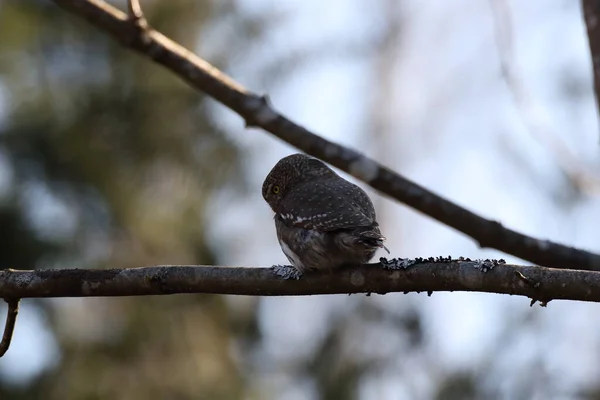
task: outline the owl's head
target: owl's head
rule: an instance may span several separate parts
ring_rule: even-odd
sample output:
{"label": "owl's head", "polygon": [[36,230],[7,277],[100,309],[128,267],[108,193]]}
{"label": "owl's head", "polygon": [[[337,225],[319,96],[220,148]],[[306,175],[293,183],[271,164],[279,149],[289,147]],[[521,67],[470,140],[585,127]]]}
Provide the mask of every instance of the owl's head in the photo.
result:
{"label": "owl's head", "polygon": [[262,188],[262,194],[264,199],[271,207],[277,213],[277,206],[287,193],[299,184],[330,175],[335,173],[321,161],[303,154],[297,153],[283,158],[274,166],[265,179]]}

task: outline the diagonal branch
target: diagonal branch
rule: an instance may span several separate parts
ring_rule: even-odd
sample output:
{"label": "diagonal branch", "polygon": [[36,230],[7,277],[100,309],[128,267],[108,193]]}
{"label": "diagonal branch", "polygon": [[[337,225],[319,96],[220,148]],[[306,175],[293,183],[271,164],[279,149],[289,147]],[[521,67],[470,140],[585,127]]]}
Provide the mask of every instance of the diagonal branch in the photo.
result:
{"label": "diagonal branch", "polygon": [[329,141],[296,124],[280,114],[268,104],[267,98],[251,92],[202,59],[158,32],[149,28],[143,32],[122,12],[110,5],[98,0],[52,0],[58,5],[84,19],[122,43],[170,70],[193,87],[207,94],[237,113],[245,120],[247,126],[259,127],[297,148],[353,175],[377,190],[471,237],[482,247],[494,248],[540,265],[564,269],[600,270],[600,255],[544,240],[536,239],[506,228],[496,221],[485,219],[433,193],[353,150]]}
{"label": "diagonal branch", "polygon": [[207,266],[158,266],[139,268],[99,270],[77,269],[23,271],[19,270],[0,270],[0,296],[11,298],[163,295],[183,293],[210,293],[244,295],[277,296],[353,293],[369,293],[458,291],[485,292],[525,296],[544,304],[553,299],[563,299],[600,302],[600,272],[590,271],[562,270],[533,266],[504,265],[502,261],[467,261],[438,258],[427,260],[411,260],[406,264],[417,263],[409,267],[392,270],[383,268],[378,264],[370,264],[339,270],[332,274],[328,272],[308,274],[298,280],[284,280],[270,268],[262,268]]}

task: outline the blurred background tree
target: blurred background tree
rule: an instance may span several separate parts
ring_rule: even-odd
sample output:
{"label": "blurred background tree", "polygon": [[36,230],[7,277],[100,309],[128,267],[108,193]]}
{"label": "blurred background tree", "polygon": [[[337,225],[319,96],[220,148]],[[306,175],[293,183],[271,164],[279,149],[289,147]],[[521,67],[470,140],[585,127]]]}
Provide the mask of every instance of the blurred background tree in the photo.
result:
{"label": "blurred background tree", "polygon": [[[277,108],[297,122],[333,140],[353,146],[462,205],[532,235],[598,250],[597,227],[600,203],[571,179],[539,138],[560,139],[582,165],[598,166],[597,130],[587,49],[578,1],[497,1],[514,19],[501,33],[512,36],[524,89],[550,114],[540,117],[554,129],[533,135],[527,112],[520,113],[501,70],[492,6],[478,0],[435,1],[355,0],[282,2],[278,0],[148,0],[141,3],[152,26],[194,51],[257,92],[269,93]],[[323,296],[300,298],[267,298],[197,295],[132,298],[24,300],[12,347],[0,363],[0,399],[499,399],[599,398],[600,321],[596,305],[552,302],[547,309],[531,308],[525,299],[478,294],[440,293],[378,296]],[[242,120],[152,63],[123,48],[81,20],[45,0],[0,0],[0,268],[97,268],[176,264],[266,265],[286,262],[276,242],[270,211],[259,194],[261,181],[277,159],[296,150],[259,131],[243,131]],[[479,249],[471,241],[372,192],[393,255],[495,257],[504,255]],[[112,2],[125,10],[125,1]]]}
{"label": "blurred background tree", "polygon": [[[1,268],[91,267],[131,267],[163,263],[214,264],[219,258],[206,243],[207,201],[215,190],[239,185],[240,158],[237,146],[228,140],[210,116],[205,99],[165,71],[117,45],[96,30],[47,1],[1,1],[0,10],[0,76],[3,116],[0,129],[0,150],[2,185],[0,208]],[[53,301],[35,301],[58,348],[52,366],[25,384],[15,386],[5,379],[0,387],[1,399],[53,398],[57,399],[238,398],[245,384],[231,354],[232,339],[240,325],[232,326],[224,301],[218,296],[189,296]],[[149,4],[146,11],[153,24],[193,49],[205,26],[225,11],[235,12],[231,3],[203,1],[171,1]],[[217,54],[220,66],[226,67],[230,53]],[[238,24],[238,33],[243,34],[244,24]]]}

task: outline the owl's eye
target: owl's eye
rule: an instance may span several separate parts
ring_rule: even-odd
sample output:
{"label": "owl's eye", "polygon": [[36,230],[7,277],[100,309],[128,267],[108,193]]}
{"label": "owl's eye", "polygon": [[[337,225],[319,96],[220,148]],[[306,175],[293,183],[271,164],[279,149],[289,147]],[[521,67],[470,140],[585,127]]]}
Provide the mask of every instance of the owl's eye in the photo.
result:
{"label": "owl's eye", "polygon": [[272,187],[272,193],[275,194],[279,194],[280,192],[280,187],[277,185],[276,185]]}

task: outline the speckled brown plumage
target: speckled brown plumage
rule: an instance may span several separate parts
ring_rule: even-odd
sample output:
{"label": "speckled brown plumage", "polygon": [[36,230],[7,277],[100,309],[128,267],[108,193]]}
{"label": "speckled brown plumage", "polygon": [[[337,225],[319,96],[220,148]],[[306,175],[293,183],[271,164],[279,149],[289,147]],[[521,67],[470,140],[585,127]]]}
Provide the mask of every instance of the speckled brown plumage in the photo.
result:
{"label": "speckled brown plumage", "polygon": [[274,166],[263,183],[262,192],[263,197],[275,213],[275,221],[277,236],[282,249],[288,259],[300,274],[310,270],[333,269],[348,264],[366,263],[372,258],[378,248],[386,248],[383,244],[384,237],[380,233],[373,204],[366,193],[360,188],[342,178],[322,162],[302,154],[293,154],[282,159]]}

